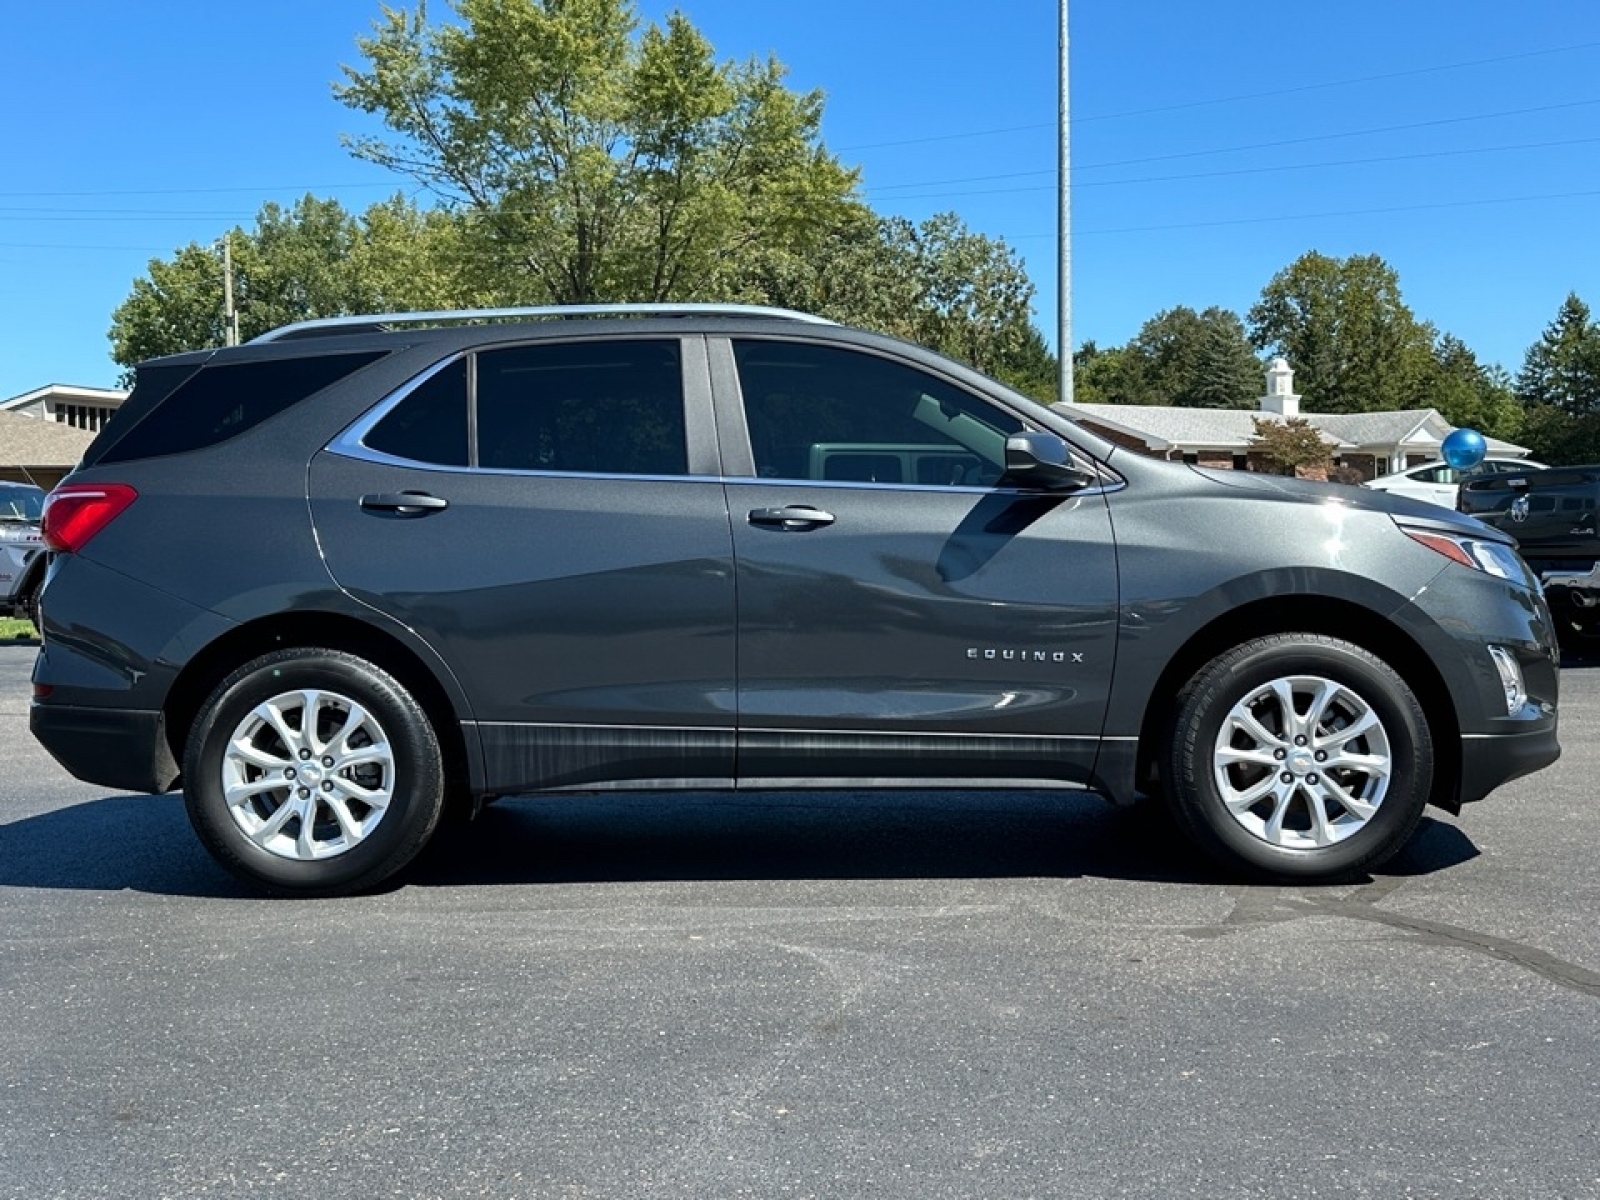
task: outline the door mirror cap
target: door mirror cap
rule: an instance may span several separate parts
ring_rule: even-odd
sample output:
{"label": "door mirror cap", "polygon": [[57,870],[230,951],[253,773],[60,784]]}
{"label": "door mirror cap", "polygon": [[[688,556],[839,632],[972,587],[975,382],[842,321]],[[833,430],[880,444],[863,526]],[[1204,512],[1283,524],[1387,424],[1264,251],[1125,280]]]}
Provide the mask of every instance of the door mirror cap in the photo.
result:
{"label": "door mirror cap", "polygon": [[1081,489],[1096,482],[1096,476],[1078,466],[1064,440],[1051,432],[1029,431],[1009,436],[1005,444],[1006,479],[1018,483],[1054,489]]}

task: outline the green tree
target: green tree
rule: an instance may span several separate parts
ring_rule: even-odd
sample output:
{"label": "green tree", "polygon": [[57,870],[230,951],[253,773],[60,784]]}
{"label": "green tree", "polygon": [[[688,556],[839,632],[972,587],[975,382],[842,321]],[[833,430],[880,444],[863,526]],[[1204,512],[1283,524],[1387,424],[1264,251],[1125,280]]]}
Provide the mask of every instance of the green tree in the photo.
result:
{"label": "green tree", "polygon": [[1331,461],[1331,450],[1316,428],[1305,418],[1295,417],[1283,419],[1260,416],[1253,418],[1257,450],[1269,463],[1279,468],[1285,473],[1295,473],[1302,468],[1326,468]]}
{"label": "green tree", "polygon": [[[455,307],[471,301],[453,223],[442,214],[422,212],[401,196],[375,205],[356,218],[334,201],[307,196],[288,209],[269,203],[260,210],[253,228],[228,230],[234,266],[234,294],[241,338],[246,340],[279,325],[308,318],[400,309]],[[159,355],[220,346],[225,342],[223,259],[218,247],[191,242],[168,259],[154,259],[112,317],[113,360],[126,367]]]}
{"label": "green tree", "polygon": [[1595,322],[1587,305],[1574,293],[1568,295],[1554,319],[1527,353],[1516,383],[1518,398],[1527,406],[1549,405],[1572,415],[1600,413],[1600,325]]}
{"label": "green tree", "polygon": [[1482,366],[1469,348],[1458,338],[1445,334],[1440,336],[1433,347],[1431,364],[1420,385],[1419,398],[1456,426],[1470,428],[1491,436],[1514,441],[1520,435],[1524,412],[1518,403],[1503,368]]}
{"label": "green tree", "polygon": [[1146,394],[1142,380],[1141,361],[1126,347],[1100,348],[1092,339],[1082,344],[1074,353],[1075,399],[1081,403],[1124,404],[1139,403]]}
{"label": "green tree", "polygon": [[731,297],[810,311],[842,322],[895,335],[934,348],[1043,400],[1055,399],[1057,363],[1031,319],[1034,288],[1019,257],[1002,241],[972,232],[954,213],[940,213],[918,225],[900,217],[876,218],[863,212],[806,253],[771,248],[752,255],[743,275],[731,286]]}
{"label": "green tree", "polygon": [[1311,251],[1274,276],[1248,314],[1252,344],[1259,350],[1285,356],[1297,372],[1297,381],[1311,411],[1358,412],[1415,408],[1419,389],[1430,370],[1433,330],[1418,320],[1402,300],[1397,272],[1376,254],[1337,259]]}
{"label": "green tree", "polygon": [[1251,349],[1238,315],[1216,306],[1199,313],[1182,306],[1162,312],[1147,321],[1126,349],[1137,362],[1137,375],[1142,394],[1130,402],[1187,407],[1253,408],[1263,386],[1262,366]]}
{"label": "green tree", "polygon": [[467,232],[488,265],[500,272],[496,290],[525,303],[725,299],[737,285],[744,257],[759,251],[805,252],[860,216],[855,174],[821,146],[822,93],[789,91],[777,60],[718,64],[708,43],[680,12],[641,30],[630,0],[454,0],[455,22],[430,24],[426,9],[384,9],[372,36],[358,40],[366,69],[348,67],[335,95],[347,105],[380,118],[396,139],[346,138],[355,155],[411,176],[468,220]]}

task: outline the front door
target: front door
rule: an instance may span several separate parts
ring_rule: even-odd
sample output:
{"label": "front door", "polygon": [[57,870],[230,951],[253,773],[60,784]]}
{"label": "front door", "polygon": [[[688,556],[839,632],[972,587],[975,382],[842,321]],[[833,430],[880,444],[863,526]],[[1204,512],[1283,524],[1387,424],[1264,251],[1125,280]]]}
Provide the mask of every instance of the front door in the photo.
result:
{"label": "front door", "polygon": [[1079,496],[1013,487],[1002,481],[1005,438],[1025,425],[1005,407],[914,365],[867,352],[777,338],[746,338],[712,344],[739,393],[751,478],[727,481],[736,562],[739,622],[739,774],[742,785],[847,784],[856,779],[946,781],[1006,779],[1034,784],[1084,785],[1093,771],[1107,703],[1116,637],[1117,589],[1114,548],[1105,497],[1097,490]]}

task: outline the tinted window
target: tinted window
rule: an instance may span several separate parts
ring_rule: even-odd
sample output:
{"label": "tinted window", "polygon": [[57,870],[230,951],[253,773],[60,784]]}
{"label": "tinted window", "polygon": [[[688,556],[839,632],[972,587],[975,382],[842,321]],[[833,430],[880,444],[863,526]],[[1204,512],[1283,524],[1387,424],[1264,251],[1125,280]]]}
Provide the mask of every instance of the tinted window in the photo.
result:
{"label": "tinted window", "polygon": [[492,469],[647,475],[683,475],[688,470],[679,349],[676,340],[587,342],[579,344],[543,345],[482,352],[476,356],[476,410],[479,466]]}
{"label": "tinted window", "polygon": [[[249,429],[381,357],[381,353],[371,352],[204,366],[109,447],[100,461],[113,462],[178,453],[218,444]],[[107,431],[115,435],[119,423],[114,420]]]}
{"label": "tinted window", "polygon": [[370,431],[362,441],[370,449],[412,461],[462,467],[468,466],[467,361],[463,358],[448,365],[419,385]]}
{"label": "tinted window", "polygon": [[1023,422],[984,401],[916,369],[864,353],[834,348],[751,340],[734,344],[757,475],[769,478],[831,480],[952,486],[981,486],[995,483],[1003,473],[1005,437],[1022,430]]}

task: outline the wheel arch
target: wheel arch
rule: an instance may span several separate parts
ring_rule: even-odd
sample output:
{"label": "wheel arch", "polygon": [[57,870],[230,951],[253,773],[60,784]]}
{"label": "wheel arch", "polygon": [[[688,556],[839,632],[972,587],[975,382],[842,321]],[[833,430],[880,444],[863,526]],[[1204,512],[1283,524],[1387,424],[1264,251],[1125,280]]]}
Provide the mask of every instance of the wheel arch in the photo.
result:
{"label": "wheel arch", "polygon": [[1222,614],[1193,634],[1169,660],[1149,695],[1140,728],[1135,778],[1140,786],[1153,786],[1159,770],[1163,740],[1174,713],[1178,692],[1205,664],[1235,646],[1267,634],[1312,633],[1339,638],[1369,651],[1396,671],[1415,694],[1424,711],[1434,743],[1434,776],[1428,802],[1451,812],[1460,811],[1460,727],[1446,681],[1426,651],[1404,629],[1367,607],[1333,597],[1314,595],[1287,595],[1256,600]]}
{"label": "wheel arch", "polygon": [[317,647],[345,652],[367,660],[391,675],[416,699],[433,725],[443,754],[447,790],[454,797],[471,797],[481,772],[451,696],[433,669],[409,646],[396,636],[352,616],[337,613],[301,611],[275,614],[234,627],[204,647],[185,664],[170,688],[163,711],[165,734],[175,762],[182,763],[187,740],[200,711],[219,683],[241,665],[276,650]]}

